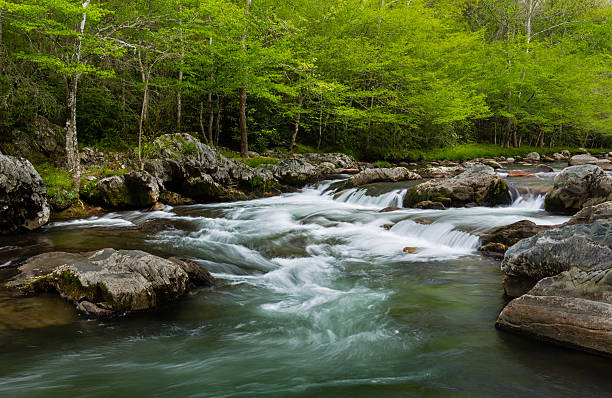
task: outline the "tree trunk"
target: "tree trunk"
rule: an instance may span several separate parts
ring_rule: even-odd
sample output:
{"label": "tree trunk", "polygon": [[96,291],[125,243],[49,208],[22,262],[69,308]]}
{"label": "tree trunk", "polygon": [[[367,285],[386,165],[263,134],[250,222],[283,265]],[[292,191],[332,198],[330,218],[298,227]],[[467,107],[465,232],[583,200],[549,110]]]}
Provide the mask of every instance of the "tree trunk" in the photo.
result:
{"label": "tree trunk", "polygon": [[300,96],[298,102],[298,112],[296,118],[294,131],[291,139],[290,148],[289,148],[292,153],[294,149],[295,148],[297,135],[299,131],[300,122],[301,116],[301,110],[304,98],[304,96]]}
{"label": "tree trunk", "polygon": [[[76,124],[77,110],[77,95],[78,81],[80,77],[80,73],[75,73],[67,79],[67,105],[68,115],[66,123],[66,141],[67,167],[73,178],[75,184],[75,188],[78,192],[80,188],[80,158],[78,149],[77,128]],[[87,15],[85,11],[91,0],[87,0],[82,3],[83,12],[80,25],[77,25],[77,34],[73,56],[76,64],[81,64],[82,37],[85,29]]]}
{"label": "tree trunk", "polygon": [[181,130],[182,110],[182,100],[181,89],[180,85],[182,84],[183,78],[183,72],[182,67],[179,71],[179,76],[178,78],[179,82],[179,86],[177,94],[177,129],[180,133]]}
{"label": "tree trunk", "polygon": [[221,110],[221,104],[219,95],[217,93],[216,98],[216,102],[217,112],[216,123],[215,144],[217,146],[219,145],[220,131]]}
{"label": "tree trunk", "polygon": [[77,131],[76,122],[76,105],[77,95],[78,77],[74,76],[68,79],[67,106],[68,112],[68,116],[65,129],[66,139],[67,169],[72,175],[77,191],[80,189],[80,159],[78,149]]}
{"label": "tree trunk", "polygon": [[207,138],[206,133],[204,127],[203,120],[203,116],[204,106],[203,101],[200,101],[199,121],[201,133],[201,136],[206,140],[207,144],[212,145],[211,141],[213,141]]}
{"label": "tree trunk", "polygon": [[317,145],[317,149],[320,149],[321,144],[322,140],[322,130],[323,132],[322,125],[323,105],[323,100],[321,95],[320,99],[320,103],[319,124],[319,128]]}
{"label": "tree trunk", "polygon": [[209,116],[208,133],[208,139],[211,143],[212,145],[213,139],[213,135],[214,115],[214,110],[212,98],[212,92],[209,92],[208,95]]}
{"label": "tree trunk", "polygon": [[149,91],[149,77],[148,73],[145,79],[145,84],[142,103],[140,119],[139,123],[138,146],[138,157],[141,171],[144,167],[142,156],[142,141],[144,121],[148,113]]}
{"label": "tree trunk", "polygon": [[[248,69],[245,67],[244,74],[244,79],[240,94],[240,118],[241,144],[241,157],[248,158],[248,143],[247,126],[246,113],[247,91],[247,84],[246,80]],[[245,19],[245,23],[244,32],[242,36],[242,43],[243,53],[244,51],[246,54],[247,44],[248,17],[250,14],[251,4],[251,0],[246,0]]]}

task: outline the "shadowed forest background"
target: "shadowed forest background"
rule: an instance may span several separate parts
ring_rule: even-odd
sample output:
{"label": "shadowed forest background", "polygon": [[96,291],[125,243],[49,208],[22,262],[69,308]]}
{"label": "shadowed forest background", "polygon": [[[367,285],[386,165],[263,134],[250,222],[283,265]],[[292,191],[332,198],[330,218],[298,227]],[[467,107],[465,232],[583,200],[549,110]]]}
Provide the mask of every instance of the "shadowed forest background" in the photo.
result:
{"label": "shadowed forest background", "polygon": [[505,147],[612,146],[612,4],[606,0],[333,0],[150,0],[144,1],[0,0],[0,141],[10,144],[17,132],[27,132],[40,117],[62,126],[77,143],[112,149],[132,149],[141,141],[143,152],[155,137],[170,132],[190,132],[205,142],[237,149],[260,151],[272,148],[292,148],[297,144],[321,150],[346,152],[363,159],[401,160],[417,150],[440,148],[467,142],[494,144]]}

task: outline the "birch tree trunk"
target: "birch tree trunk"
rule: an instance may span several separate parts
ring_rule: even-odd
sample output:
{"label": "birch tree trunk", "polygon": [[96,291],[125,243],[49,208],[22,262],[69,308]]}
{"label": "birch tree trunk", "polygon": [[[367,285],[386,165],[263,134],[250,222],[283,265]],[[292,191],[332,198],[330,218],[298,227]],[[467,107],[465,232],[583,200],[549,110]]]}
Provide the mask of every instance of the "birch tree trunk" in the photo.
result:
{"label": "birch tree trunk", "polygon": [[142,140],[144,124],[144,119],[145,121],[148,114],[149,92],[149,73],[145,77],[145,84],[142,103],[141,112],[139,123],[138,144],[138,155],[140,167],[142,171],[144,168],[142,153]]}
{"label": "birch tree trunk", "polygon": [[299,96],[298,105],[298,111],[296,116],[295,125],[294,131],[291,139],[290,148],[289,148],[292,153],[294,149],[295,148],[297,135],[299,131],[301,115],[301,110],[304,99],[304,95],[300,95],[302,96]]}
{"label": "birch tree trunk", "polygon": [[[244,79],[240,94],[240,116],[239,120],[241,135],[241,157],[246,159],[248,156],[248,144],[247,125],[246,114],[247,92],[247,83],[246,81],[248,70],[245,66],[244,75]],[[242,36],[242,44],[243,52],[246,53],[247,46],[246,39],[247,41],[248,18],[250,14],[251,6],[251,0],[246,0],[245,19],[245,23],[244,32]]]}
{"label": "birch tree trunk", "polygon": [[208,129],[208,140],[211,144],[212,146],[213,141],[213,137],[214,115],[214,110],[212,98],[212,92],[209,92],[208,95],[209,118]]}
{"label": "birch tree trunk", "polygon": [[[67,105],[68,115],[65,128],[66,138],[66,143],[67,165],[68,171],[72,174],[74,181],[76,190],[80,190],[80,158],[78,150],[77,129],[76,123],[77,111],[77,95],[78,81],[80,77],[81,73],[75,73],[67,79]],[[85,28],[87,16],[85,9],[90,5],[90,0],[86,0],[82,4],[83,11],[81,21],[77,28],[77,35],[73,57],[74,64],[78,65],[81,61],[82,42],[82,38]]]}

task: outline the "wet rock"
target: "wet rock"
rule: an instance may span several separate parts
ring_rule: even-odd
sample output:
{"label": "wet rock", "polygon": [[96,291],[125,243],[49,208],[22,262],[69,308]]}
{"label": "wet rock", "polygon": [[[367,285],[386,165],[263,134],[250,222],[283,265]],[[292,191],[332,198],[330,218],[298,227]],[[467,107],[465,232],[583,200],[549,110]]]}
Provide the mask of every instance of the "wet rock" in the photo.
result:
{"label": "wet rock", "polygon": [[587,224],[591,224],[597,220],[602,219],[612,219],[612,201],[608,201],[601,204],[584,208],[573,216],[569,221],[563,225]]}
{"label": "wet rock", "polygon": [[402,210],[402,208],[394,206],[391,206],[389,207],[384,208],[378,212],[382,213],[393,212],[393,211]]}
{"label": "wet rock", "polygon": [[[529,220],[524,220],[505,226],[499,227],[487,233],[480,238],[482,245],[483,251],[489,251],[502,254],[502,258],[506,250],[523,239],[531,237],[540,232],[549,230],[556,227],[554,226],[547,226],[537,225]],[[502,246],[494,246],[498,244]]]}
{"label": "wet rock", "polygon": [[386,230],[390,230],[395,224],[394,224],[388,223],[390,224],[386,224],[382,225],[382,228]]}
{"label": "wet rock", "polygon": [[200,286],[205,287],[210,287],[214,286],[216,282],[214,277],[205,269],[200,265],[194,261],[184,258],[172,257],[167,260],[178,263],[182,269],[187,273],[190,282],[193,286],[198,287]]}
{"label": "wet rock", "polygon": [[13,233],[24,230],[35,230],[48,222],[50,214],[50,209],[47,199],[46,187],[41,177],[28,160],[4,155],[0,155],[0,234]]}
{"label": "wet rock", "polygon": [[559,161],[567,159],[567,157],[560,153],[554,153],[553,156],[554,160]]}
{"label": "wet rock", "polygon": [[345,186],[348,187],[356,187],[377,182],[392,182],[421,179],[421,176],[403,167],[397,167],[395,168],[379,168],[367,169],[353,176],[346,181]]}
{"label": "wet rock", "polygon": [[531,162],[539,162],[541,158],[540,154],[536,152],[530,152],[525,158],[526,161]]}
{"label": "wet rock", "polygon": [[19,290],[25,294],[35,294],[48,291],[57,291],[61,296],[74,303],[77,309],[93,316],[108,316],[152,309],[181,298],[189,289],[191,283],[200,285],[211,281],[208,274],[196,270],[194,264],[181,260],[167,260],[141,251],[104,249],[99,251],[79,254],[56,252],[42,254],[32,258],[19,268],[20,274],[6,284],[10,288]]}
{"label": "wet rock", "polygon": [[606,171],[611,171],[612,169],[612,161],[608,159],[601,159],[596,162],[595,165],[599,166],[601,168]]}
{"label": "wet rock", "polygon": [[508,247],[501,243],[495,242],[491,242],[493,243],[488,243],[482,246],[478,249],[483,255],[500,259],[504,257],[505,252],[506,252]]}
{"label": "wet rock", "polygon": [[465,167],[459,166],[442,166],[440,167],[433,167],[421,169],[418,170],[418,174],[423,178],[451,178],[456,176],[466,171]]}
{"label": "wet rock", "polygon": [[511,157],[506,160],[506,161],[508,164],[512,164],[516,162],[515,158]]}
{"label": "wet rock", "polygon": [[513,178],[534,178],[536,177],[535,174],[531,173],[521,170],[513,170],[509,172],[508,177]]}
{"label": "wet rock", "polygon": [[545,208],[547,211],[567,214],[574,214],[585,207],[596,205],[604,202],[612,200],[612,176],[606,173],[600,168],[594,165],[583,165],[568,167],[555,177],[553,191],[546,196],[545,203]]}
{"label": "wet rock", "polygon": [[539,166],[538,164],[534,170],[534,173],[549,173],[554,171],[554,169],[548,165],[540,164]]}
{"label": "wet rock", "polygon": [[[606,220],[599,220],[589,225],[582,224],[565,226],[560,228],[541,232],[534,236],[520,241],[508,249],[503,260],[501,269],[507,280],[524,280],[527,284],[530,280],[532,286],[541,279],[557,275],[574,267],[585,271],[604,270],[612,268],[612,221]],[[510,296],[516,296],[516,292],[510,292],[506,288],[506,293]]]}
{"label": "wet rock", "polygon": [[425,209],[436,210],[445,210],[446,208],[443,203],[439,202],[429,201],[423,201],[414,205],[415,208]]}
{"label": "wet rock", "polygon": [[148,210],[150,212],[161,211],[165,210],[166,206],[166,205],[160,202],[156,202]]}
{"label": "wet rock", "polygon": [[455,207],[462,207],[470,203],[480,206],[492,206],[510,203],[510,197],[506,183],[503,180],[491,167],[480,164],[475,164],[463,173],[452,178],[431,180],[418,185],[410,190],[406,196],[404,202],[404,207],[412,207],[416,204],[425,201],[440,202]]}
{"label": "wet rock", "polygon": [[420,252],[421,250],[419,248],[411,247],[404,247],[403,250],[404,253],[412,254],[416,254]]}
{"label": "wet rock", "polygon": [[499,169],[503,167],[496,161],[491,159],[484,159],[482,162],[482,164],[484,164],[488,166],[492,167],[495,169]]}
{"label": "wet rock", "polygon": [[197,203],[192,199],[186,198],[175,192],[164,190],[160,195],[159,200],[164,203],[171,206],[190,205]]}
{"label": "wet rock", "polygon": [[163,231],[174,230],[175,226],[171,223],[161,219],[157,219],[153,220],[140,224],[137,228],[141,231],[147,233],[158,233]]}
{"label": "wet rock", "polygon": [[572,157],[571,158],[569,162],[571,166],[583,165],[588,164],[595,164],[600,160],[588,154],[582,154],[580,155],[576,155]]}
{"label": "wet rock", "polygon": [[612,269],[586,271],[579,268],[571,268],[558,275],[540,280],[528,293],[510,302],[501,313],[496,323],[497,328],[555,344],[601,354],[612,355]]}

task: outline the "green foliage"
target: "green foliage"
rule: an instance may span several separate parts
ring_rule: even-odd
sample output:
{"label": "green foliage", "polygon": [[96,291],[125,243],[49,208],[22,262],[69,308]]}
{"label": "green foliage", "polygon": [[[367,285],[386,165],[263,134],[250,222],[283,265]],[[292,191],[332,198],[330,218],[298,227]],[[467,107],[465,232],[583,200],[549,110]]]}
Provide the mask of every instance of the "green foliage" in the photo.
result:
{"label": "green foliage", "polygon": [[377,161],[373,163],[379,167],[384,168],[386,168],[391,167],[392,165],[390,162],[386,161]]}

